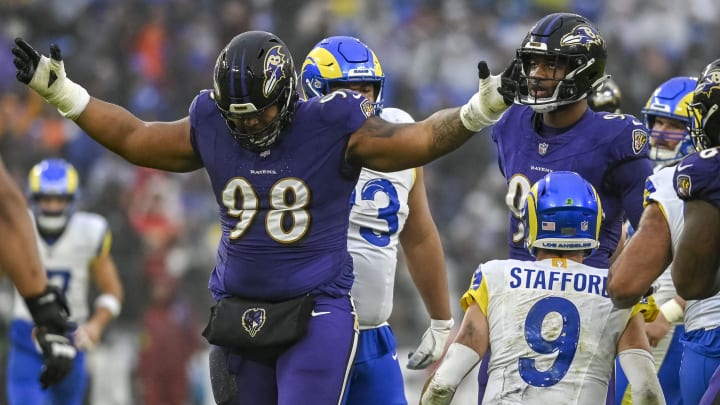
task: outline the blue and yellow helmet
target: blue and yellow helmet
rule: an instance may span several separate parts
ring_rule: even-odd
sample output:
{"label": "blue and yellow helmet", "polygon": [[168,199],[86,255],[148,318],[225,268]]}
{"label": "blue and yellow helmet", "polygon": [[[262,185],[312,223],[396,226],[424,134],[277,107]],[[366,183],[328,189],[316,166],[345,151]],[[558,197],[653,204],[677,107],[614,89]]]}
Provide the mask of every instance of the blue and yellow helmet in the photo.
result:
{"label": "blue and yellow helmet", "polygon": [[584,250],[588,254],[599,246],[599,233],[603,215],[600,199],[594,187],[575,172],[567,171],[559,171],[548,174],[533,185],[528,195],[525,203],[524,216],[526,235],[525,244],[533,256],[537,248],[553,250]]}
{"label": "blue and yellow helmet", "polygon": [[[68,162],[58,157],[41,161],[30,170],[28,177],[28,192],[31,207],[39,229],[46,232],[55,233],[63,230],[74,210],[79,188],[79,177],[75,168]],[[58,211],[49,211],[41,207],[40,200],[50,197],[57,197],[67,201],[63,209]]]}
{"label": "blue and yellow helmet", "polygon": [[[690,137],[689,129],[691,125],[691,118],[688,107],[692,101],[693,93],[697,83],[697,79],[693,77],[674,77],[663,83],[654,91],[641,111],[645,125],[650,131],[650,156],[655,162],[666,164],[676,162],[695,150]],[[657,117],[662,117],[679,121],[685,124],[685,128],[682,132],[651,130]],[[673,149],[658,147],[667,141],[678,141]]]}
{"label": "blue and yellow helmet", "polygon": [[307,56],[301,68],[302,94],[305,99],[328,94],[332,83],[364,82],[374,84],[375,100],[374,105],[377,111],[381,110],[383,102],[383,90],[385,77],[381,66],[374,52],[366,45],[358,39],[350,36],[332,36],[317,43]]}

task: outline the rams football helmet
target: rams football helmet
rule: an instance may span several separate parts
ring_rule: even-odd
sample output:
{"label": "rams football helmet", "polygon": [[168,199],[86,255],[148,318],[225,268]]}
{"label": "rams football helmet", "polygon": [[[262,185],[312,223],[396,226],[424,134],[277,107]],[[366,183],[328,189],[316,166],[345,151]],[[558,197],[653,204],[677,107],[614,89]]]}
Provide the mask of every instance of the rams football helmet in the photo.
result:
{"label": "rams football helmet", "polygon": [[[28,189],[30,205],[35,218],[38,229],[44,234],[58,234],[63,231],[69,219],[74,212],[79,188],[79,177],[75,168],[65,160],[57,158],[42,160],[30,170],[28,177]],[[48,200],[55,200],[60,202],[52,202]]]}
{"label": "rams football helmet", "polygon": [[[538,114],[552,111],[563,105],[570,104],[587,97],[589,93],[609,77],[605,73],[607,54],[605,40],[593,23],[580,15],[568,13],[554,13],[546,16],[536,23],[526,35],[516,53],[516,58],[520,60],[522,65],[516,102],[531,106]],[[531,75],[531,67],[536,63],[545,63],[555,69],[552,77]],[[565,69],[565,74],[561,76],[556,72]]]}
{"label": "rams football helmet", "polygon": [[[650,158],[657,163],[669,164],[677,161],[688,154],[694,152],[694,147],[688,130],[691,125],[691,119],[689,111],[689,106],[693,96],[693,91],[697,84],[697,79],[692,77],[674,77],[663,83],[654,91],[641,111],[645,125],[650,131]],[[683,122],[684,126],[682,131],[652,130],[653,125],[658,116]],[[662,148],[663,144],[667,147]]]}
{"label": "rams football helmet", "polygon": [[383,103],[383,90],[385,78],[382,68],[374,52],[365,44],[356,38],[347,36],[332,36],[317,43],[307,56],[301,69],[301,76],[303,97],[307,99],[316,96],[320,96],[328,94],[333,83],[342,83],[355,82],[372,83],[374,87],[375,100],[374,105],[377,113],[381,110]]}
{"label": "rams football helmet", "polygon": [[588,96],[588,104],[591,109],[598,112],[621,113],[620,107],[622,99],[622,94],[619,86],[614,79],[608,78]]}
{"label": "rams football helmet", "polygon": [[524,216],[526,235],[525,243],[531,254],[535,255],[536,248],[554,250],[584,250],[587,255],[599,246],[598,238],[603,215],[600,199],[594,187],[575,172],[567,171],[556,171],[548,174],[533,185],[528,195],[525,203]]}
{"label": "rams football helmet", "polygon": [[[283,130],[291,121],[297,99],[296,84],[297,79],[291,53],[284,43],[272,33],[261,31],[248,31],[234,37],[218,56],[214,69],[212,97],[225,120],[231,134],[243,148],[256,152],[261,152],[269,149],[278,141]],[[268,108],[277,104],[280,113],[261,130],[250,130],[243,127],[241,121],[260,116]]]}
{"label": "rams football helmet", "polygon": [[717,59],[706,66],[698,79],[697,85],[693,93],[693,98],[690,106],[691,124],[690,135],[697,151],[713,147],[720,146],[720,102],[720,59]]}

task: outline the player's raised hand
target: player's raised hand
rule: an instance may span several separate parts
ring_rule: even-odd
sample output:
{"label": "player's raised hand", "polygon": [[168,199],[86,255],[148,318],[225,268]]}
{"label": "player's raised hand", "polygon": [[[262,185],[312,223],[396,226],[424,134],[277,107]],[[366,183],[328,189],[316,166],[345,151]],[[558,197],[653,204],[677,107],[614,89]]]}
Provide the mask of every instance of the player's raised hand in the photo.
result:
{"label": "player's raised hand", "polygon": [[513,104],[515,99],[519,83],[520,75],[522,68],[522,62],[518,59],[514,59],[512,61],[501,75],[501,85],[496,89],[503,97],[504,102],[509,106]]}
{"label": "player's raised hand", "polygon": [[437,361],[441,357],[451,330],[454,323],[452,319],[448,320],[436,320],[432,319],[430,326],[425,332],[417,349],[409,354],[409,359],[407,364],[407,368],[416,370],[425,368]]}
{"label": "player's raised hand", "polygon": [[12,53],[14,57],[13,62],[16,68],[16,78],[21,82],[26,84],[40,95],[48,102],[57,107],[61,115],[66,118],[75,119],[83,112],[90,99],[89,95],[83,87],[71,81],[67,76],[59,47],[53,43],[50,47],[50,58],[41,54],[22,38],[16,38]]}
{"label": "player's raised hand", "polygon": [[[494,124],[501,116],[511,103],[507,103],[506,99],[509,94],[505,95],[501,94],[500,90],[503,86],[502,76],[506,74],[505,72],[501,75],[491,75],[488,67],[486,61],[479,61],[478,66],[479,86],[478,90],[465,105],[461,107],[460,116],[463,125],[470,131],[477,132],[490,125]],[[507,78],[510,79],[512,74],[512,68],[507,74]],[[509,82],[505,85],[508,86]]]}

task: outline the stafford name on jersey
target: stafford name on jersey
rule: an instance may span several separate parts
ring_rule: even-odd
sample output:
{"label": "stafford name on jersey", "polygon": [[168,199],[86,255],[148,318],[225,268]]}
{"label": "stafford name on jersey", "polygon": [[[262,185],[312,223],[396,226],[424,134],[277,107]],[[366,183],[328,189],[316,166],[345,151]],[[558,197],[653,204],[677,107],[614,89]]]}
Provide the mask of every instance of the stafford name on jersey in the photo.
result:
{"label": "stafford name on jersey", "polygon": [[509,288],[517,288],[566,291],[569,290],[609,297],[606,289],[607,277],[571,272],[549,271],[544,271],[528,268],[513,267],[510,272]]}

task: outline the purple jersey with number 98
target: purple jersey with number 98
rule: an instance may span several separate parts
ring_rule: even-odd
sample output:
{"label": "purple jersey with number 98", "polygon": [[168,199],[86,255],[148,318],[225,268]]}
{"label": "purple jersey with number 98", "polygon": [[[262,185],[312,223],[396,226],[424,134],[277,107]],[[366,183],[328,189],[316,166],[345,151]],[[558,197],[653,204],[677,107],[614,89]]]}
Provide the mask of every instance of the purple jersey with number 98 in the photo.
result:
{"label": "purple jersey with number 98", "polygon": [[346,246],[349,212],[349,196],[358,178],[359,168],[349,167],[345,160],[345,151],[349,136],[361,126],[371,112],[366,99],[354,93],[335,92],[325,97],[297,102],[293,121],[283,132],[281,140],[268,151],[256,153],[243,149],[231,136],[209,92],[201,92],[190,106],[193,145],[208,172],[219,210],[222,232],[217,251],[216,264],[210,280],[210,288],[216,299],[234,296],[270,301],[281,300],[312,292],[329,294],[335,296],[348,294],[352,283],[352,261]]}

